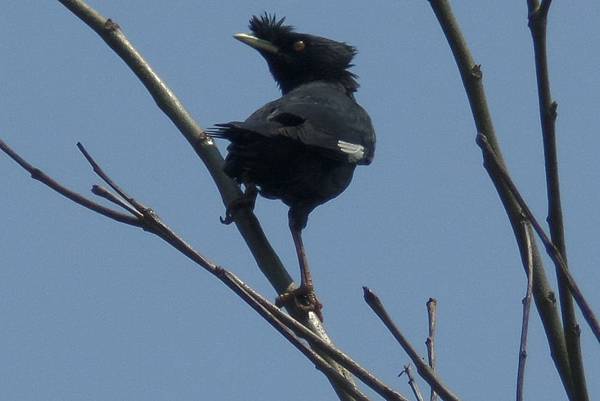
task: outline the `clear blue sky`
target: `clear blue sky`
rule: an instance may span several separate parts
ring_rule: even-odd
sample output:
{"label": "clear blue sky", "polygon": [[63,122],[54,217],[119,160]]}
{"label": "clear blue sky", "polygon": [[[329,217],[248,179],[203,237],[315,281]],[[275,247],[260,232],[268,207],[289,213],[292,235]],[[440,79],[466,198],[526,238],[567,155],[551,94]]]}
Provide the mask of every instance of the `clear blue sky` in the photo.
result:
{"label": "clear blue sky", "polygon": [[[362,301],[361,285],[368,285],[380,295],[404,332],[424,354],[427,298],[439,299],[439,368],[441,376],[464,399],[506,400],[514,398],[517,355],[525,277],[506,216],[482,164],[470,111],[450,51],[427,1],[321,2],[291,1],[162,1],[91,1],[105,15],[115,20],[203,126],[242,118],[279,94],[262,58],[230,36],[245,31],[249,16],[268,10],[283,15],[300,30],[346,41],[359,48],[354,71],[361,76],[358,100],[370,113],[379,136],[375,164],[359,168],[347,193],[312,213],[304,238],[330,333],[344,350],[407,395],[406,379],[395,377],[408,359]],[[38,184],[8,158],[0,155],[0,400],[335,400],[327,381],[307,361],[225,287],[155,237],[91,213]],[[85,192],[98,181],[74,146],[80,140],[122,186],[157,212],[200,251],[230,269],[272,299],[276,295],[262,277],[234,226],[221,226],[222,203],[202,164],[169,120],[158,109],[132,73],[94,33],[57,2],[5,1],[0,16],[0,136],[30,161],[78,191]],[[560,109],[557,126],[568,252],[573,272],[596,312],[600,314],[600,218],[599,109],[600,103],[600,3],[588,0],[579,3],[555,2],[551,9],[549,33],[552,88]],[[455,2],[455,10],[478,63],[482,64],[488,97],[499,139],[511,172],[540,219],[545,218],[545,185],[530,35],[526,23],[526,1]],[[525,399],[560,400],[564,398],[536,312],[532,316]],[[260,199],[256,211],[273,244],[291,272],[297,276],[297,264],[287,227],[286,208],[278,202]],[[581,328],[591,399],[600,398],[600,350],[585,323]]]}

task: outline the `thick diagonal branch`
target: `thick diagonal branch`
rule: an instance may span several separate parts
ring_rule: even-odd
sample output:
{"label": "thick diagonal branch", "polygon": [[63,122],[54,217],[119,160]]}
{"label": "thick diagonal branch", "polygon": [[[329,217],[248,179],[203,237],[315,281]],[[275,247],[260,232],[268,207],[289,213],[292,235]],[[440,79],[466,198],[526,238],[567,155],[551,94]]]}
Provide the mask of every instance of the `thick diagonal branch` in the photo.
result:
{"label": "thick diagonal branch", "polygon": [[[222,171],[223,159],[219,151],[212,141],[204,132],[175,94],[153,69],[127,38],[120,28],[117,23],[103,16],[84,2],[80,0],[58,0],[98,34],[107,44],[127,65],[146,88],[158,106],[176,126],[204,163],[212,177],[221,195],[224,204],[229,205],[232,200],[241,197],[241,192],[238,186]],[[257,219],[250,211],[240,211],[236,224],[261,269],[278,293],[282,293],[292,285],[292,280],[269,243]]]}
{"label": "thick diagonal branch", "polygon": [[564,277],[568,289],[573,296],[592,332],[600,343],[600,325],[594,313],[575,280],[570,273],[558,249],[549,238],[525,201],[508,173],[500,163],[498,158],[491,146],[484,135],[479,134],[477,138],[477,142],[486,157],[486,168],[494,171],[506,185],[508,189],[522,208],[524,218],[532,225],[545,247],[557,270],[561,271]]}
{"label": "thick diagonal branch", "polygon": [[[229,205],[235,199],[239,199],[241,195],[240,189],[222,170],[223,158],[211,139],[207,136],[166,83],[156,74],[148,63],[129,41],[115,22],[106,18],[81,0],[58,0],[98,34],[121,58],[141,81],[162,111],[171,119],[204,163],[212,177],[221,195],[224,205]],[[294,287],[293,281],[267,239],[258,220],[250,210],[240,210],[236,217],[235,223],[261,270],[279,295]],[[303,312],[290,307],[290,313],[328,341],[331,341],[320,321]],[[342,401],[351,401],[353,397],[348,397],[336,384],[331,383]],[[348,372],[340,368],[340,372],[350,380],[352,379]]]}

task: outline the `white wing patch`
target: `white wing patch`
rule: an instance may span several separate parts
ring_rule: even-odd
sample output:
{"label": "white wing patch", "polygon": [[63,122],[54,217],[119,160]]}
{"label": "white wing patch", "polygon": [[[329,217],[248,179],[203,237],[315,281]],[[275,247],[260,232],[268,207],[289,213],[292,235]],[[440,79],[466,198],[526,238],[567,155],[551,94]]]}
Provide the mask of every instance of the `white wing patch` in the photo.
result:
{"label": "white wing patch", "polygon": [[340,150],[344,153],[348,155],[349,162],[357,162],[362,159],[363,159],[364,155],[364,146],[360,145],[339,140],[338,139],[337,145]]}

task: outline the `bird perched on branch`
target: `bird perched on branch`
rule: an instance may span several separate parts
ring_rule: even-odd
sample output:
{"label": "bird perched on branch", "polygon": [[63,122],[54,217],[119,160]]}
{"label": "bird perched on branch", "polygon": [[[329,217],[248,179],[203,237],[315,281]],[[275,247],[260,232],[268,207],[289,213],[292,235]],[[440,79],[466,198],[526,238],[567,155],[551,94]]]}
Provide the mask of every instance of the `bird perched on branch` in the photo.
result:
{"label": "bird perched on branch", "polygon": [[320,306],[314,294],[313,284],[301,235],[302,230],[306,227],[308,216],[314,208],[334,198],[343,192],[351,181],[356,165],[369,165],[373,159],[375,146],[375,133],[368,114],[355,100],[354,94],[359,86],[353,73],[349,71],[356,49],[348,44],[308,34],[296,32],[292,26],[284,25],[284,20],[266,14],[250,18],[250,34],[234,34],[235,38],[255,49],[264,57],[272,74],[282,93],[282,97],[266,104],[242,122],[236,121],[217,125],[208,133],[213,137],[230,140],[224,167],[224,172],[246,188],[244,197],[229,205],[223,223],[231,223],[235,218],[236,210],[244,206],[253,207],[257,192],[268,199],[281,199],[289,208],[289,225],[297,252],[301,273],[300,287],[289,294],[282,294],[278,300],[301,299],[299,305],[319,312]]}

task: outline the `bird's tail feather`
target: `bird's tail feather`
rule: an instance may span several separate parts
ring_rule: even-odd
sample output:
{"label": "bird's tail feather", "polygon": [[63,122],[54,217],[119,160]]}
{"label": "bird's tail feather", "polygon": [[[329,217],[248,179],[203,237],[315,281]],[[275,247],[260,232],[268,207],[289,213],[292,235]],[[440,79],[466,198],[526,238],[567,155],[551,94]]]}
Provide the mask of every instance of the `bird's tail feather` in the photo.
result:
{"label": "bird's tail feather", "polygon": [[227,123],[228,124],[214,124],[216,125],[205,130],[205,132],[208,136],[212,138],[223,139],[230,139],[232,135],[232,128],[231,124]]}

